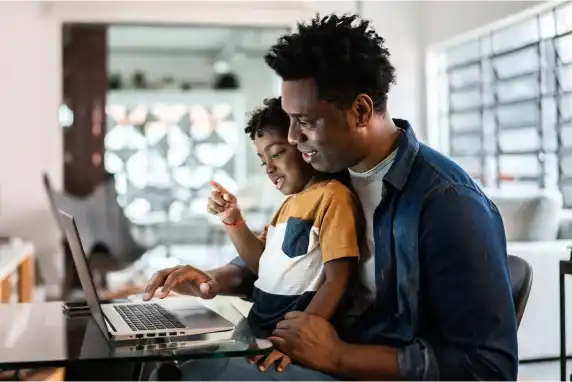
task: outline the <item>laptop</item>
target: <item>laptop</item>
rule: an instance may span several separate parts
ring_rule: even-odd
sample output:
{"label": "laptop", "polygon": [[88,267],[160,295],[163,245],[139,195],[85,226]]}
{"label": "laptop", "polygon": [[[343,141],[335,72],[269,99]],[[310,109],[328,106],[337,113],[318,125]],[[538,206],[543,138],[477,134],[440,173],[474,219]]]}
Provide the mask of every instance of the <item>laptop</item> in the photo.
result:
{"label": "laptop", "polygon": [[168,338],[202,334],[234,330],[235,326],[231,322],[199,303],[190,302],[189,306],[173,308],[166,304],[150,302],[108,303],[100,303],[79,234],[75,219],[70,215],[60,210],[61,222],[67,238],[78,275],[92,316],[100,329],[109,341],[129,341],[146,338]]}

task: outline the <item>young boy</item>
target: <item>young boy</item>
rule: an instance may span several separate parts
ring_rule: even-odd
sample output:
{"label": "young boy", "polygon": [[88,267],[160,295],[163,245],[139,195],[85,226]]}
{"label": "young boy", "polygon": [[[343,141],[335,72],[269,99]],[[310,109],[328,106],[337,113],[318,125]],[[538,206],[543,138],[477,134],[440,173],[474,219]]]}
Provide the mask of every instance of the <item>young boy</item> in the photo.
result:
{"label": "young boy", "polygon": [[[288,196],[281,206],[271,222],[260,236],[253,234],[242,217],[236,198],[221,186],[213,182],[214,190],[208,201],[209,212],[220,217],[241,258],[258,277],[254,287],[252,308],[248,317],[249,324],[258,336],[267,337],[288,311],[304,311],[332,319],[344,297],[359,255],[357,231],[360,213],[356,198],[349,189],[330,175],[318,173],[306,162],[297,148],[289,143],[287,137],[290,121],[288,115],[282,110],[280,97],[264,101],[264,107],[253,114],[245,130],[252,140],[268,176],[278,190]],[[259,365],[262,371],[275,362],[280,362],[277,370],[282,371],[291,361],[288,356],[276,350]]]}

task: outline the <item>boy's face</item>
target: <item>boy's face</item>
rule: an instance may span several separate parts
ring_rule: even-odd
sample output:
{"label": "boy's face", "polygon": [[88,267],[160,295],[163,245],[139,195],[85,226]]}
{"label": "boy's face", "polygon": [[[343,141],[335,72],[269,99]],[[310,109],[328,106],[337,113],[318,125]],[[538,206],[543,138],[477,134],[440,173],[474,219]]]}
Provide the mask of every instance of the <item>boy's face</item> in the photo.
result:
{"label": "boy's face", "polygon": [[277,189],[285,195],[295,194],[302,191],[311,178],[313,173],[312,167],[304,161],[301,154],[294,145],[289,144],[286,137],[282,137],[271,129],[266,129],[261,137],[256,136],[254,142],[258,155],[266,169],[266,173]]}

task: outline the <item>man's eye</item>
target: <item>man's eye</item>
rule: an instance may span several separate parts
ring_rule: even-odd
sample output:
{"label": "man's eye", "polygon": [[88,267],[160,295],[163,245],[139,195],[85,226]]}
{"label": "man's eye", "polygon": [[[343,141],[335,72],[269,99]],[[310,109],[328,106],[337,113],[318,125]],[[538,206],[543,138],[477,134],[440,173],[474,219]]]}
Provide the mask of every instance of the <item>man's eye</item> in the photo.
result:
{"label": "man's eye", "polygon": [[312,120],[299,120],[299,126],[306,129],[310,129],[314,127],[315,125],[316,120],[314,119],[310,119]]}

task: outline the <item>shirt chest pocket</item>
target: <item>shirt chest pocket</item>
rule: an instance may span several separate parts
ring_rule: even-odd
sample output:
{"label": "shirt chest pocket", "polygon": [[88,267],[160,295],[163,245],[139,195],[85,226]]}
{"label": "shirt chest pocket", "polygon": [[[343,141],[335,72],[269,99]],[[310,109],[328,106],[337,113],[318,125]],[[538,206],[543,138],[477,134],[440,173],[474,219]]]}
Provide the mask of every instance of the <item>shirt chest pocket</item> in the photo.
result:
{"label": "shirt chest pocket", "polygon": [[289,218],[287,222],[284,238],[282,246],[282,250],[288,257],[292,258],[305,255],[308,251],[310,240],[311,231],[313,226],[313,222],[308,220],[303,220],[296,218]]}

